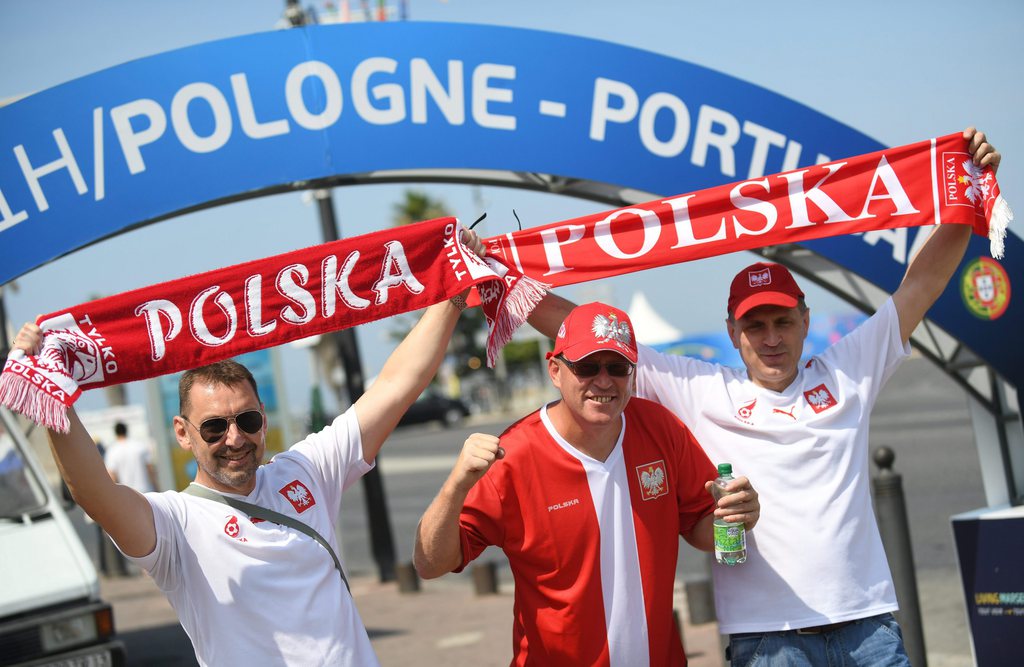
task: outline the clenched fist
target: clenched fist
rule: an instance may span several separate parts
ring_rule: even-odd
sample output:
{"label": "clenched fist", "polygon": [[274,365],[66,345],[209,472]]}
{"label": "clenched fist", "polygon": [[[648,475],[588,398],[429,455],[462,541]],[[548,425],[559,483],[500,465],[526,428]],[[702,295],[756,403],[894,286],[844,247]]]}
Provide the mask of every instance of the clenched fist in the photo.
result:
{"label": "clenched fist", "polygon": [[504,456],[504,451],[501,447],[497,436],[480,433],[474,433],[469,436],[465,442],[451,475],[451,481],[463,491],[467,491],[484,475],[494,462]]}

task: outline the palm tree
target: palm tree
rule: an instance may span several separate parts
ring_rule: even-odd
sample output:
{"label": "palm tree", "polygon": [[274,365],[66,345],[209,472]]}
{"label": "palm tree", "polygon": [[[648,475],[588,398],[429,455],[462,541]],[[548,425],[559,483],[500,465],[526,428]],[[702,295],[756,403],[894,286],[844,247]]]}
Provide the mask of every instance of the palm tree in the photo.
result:
{"label": "palm tree", "polygon": [[451,216],[444,201],[434,199],[425,192],[414,190],[405,190],[404,195],[404,201],[397,203],[393,206],[394,215],[393,220],[394,227],[421,221]]}

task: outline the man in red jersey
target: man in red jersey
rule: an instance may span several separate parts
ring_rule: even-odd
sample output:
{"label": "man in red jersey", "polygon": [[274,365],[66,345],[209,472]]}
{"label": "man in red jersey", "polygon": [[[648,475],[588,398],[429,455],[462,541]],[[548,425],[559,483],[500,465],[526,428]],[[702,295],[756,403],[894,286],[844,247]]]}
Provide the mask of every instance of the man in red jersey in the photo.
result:
{"label": "man in red jersey", "polygon": [[445,484],[422,518],[417,533],[414,562],[422,578],[433,578],[463,568],[489,545],[500,546],[508,556],[515,581],[513,664],[626,666],[681,665],[687,662],[671,609],[680,534],[698,549],[713,551],[713,520],[716,515],[753,528],[759,516],[758,496],[744,476],[731,482],[717,509],[709,491],[717,470],[683,424],[664,407],[632,396],[637,350],[630,320],[624,312],[599,302],[576,307],[562,323],[547,368],[561,398],[520,420],[500,435],[471,434]]}

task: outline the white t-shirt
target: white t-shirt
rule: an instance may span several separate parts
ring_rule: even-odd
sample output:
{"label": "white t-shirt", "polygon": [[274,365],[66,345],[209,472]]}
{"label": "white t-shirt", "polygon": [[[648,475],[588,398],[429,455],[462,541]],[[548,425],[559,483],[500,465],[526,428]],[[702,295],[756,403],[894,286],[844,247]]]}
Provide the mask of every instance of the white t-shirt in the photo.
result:
{"label": "white t-shirt", "polygon": [[[169,599],[194,646],[200,665],[378,665],[363,623],[328,551],[300,531],[258,519],[254,521],[227,505],[175,492],[146,494],[153,508],[158,541],[152,554],[132,560],[148,571]],[[353,408],[320,432],[311,435],[257,470],[255,490],[247,496],[232,496],[308,523],[339,552],[334,526],[339,513],[343,491],[373,467],[362,460],[360,429]]]}
{"label": "white t-shirt", "polygon": [[716,609],[722,633],[760,632],[799,628],[861,618],[897,609],[895,593],[872,507],[869,489],[868,421],[879,391],[910,350],[900,339],[898,316],[891,298],[865,324],[801,366],[797,377],[782,393],[763,388],[749,380],[745,369],[732,369],[686,357],[663,355],[641,346],[637,381],[638,395],[661,403],[678,415],[715,463],[732,462],[735,474],[748,476],[759,493],[762,517],[747,537],[748,561],[736,567],[714,566]]}
{"label": "white t-shirt", "polygon": [[117,481],[143,493],[154,491],[149,474],[148,467],[151,462],[151,456],[148,446],[138,441],[129,439],[115,441],[104,453],[104,459],[105,467],[116,476]]}

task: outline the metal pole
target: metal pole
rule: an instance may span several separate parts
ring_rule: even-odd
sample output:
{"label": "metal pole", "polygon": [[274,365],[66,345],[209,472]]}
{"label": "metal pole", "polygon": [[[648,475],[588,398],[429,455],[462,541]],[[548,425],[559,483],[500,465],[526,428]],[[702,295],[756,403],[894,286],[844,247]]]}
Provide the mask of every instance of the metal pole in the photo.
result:
{"label": "metal pole", "polygon": [[1009,439],[1009,426],[1013,416],[1007,415],[1008,407],[1004,394],[1002,386],[994,370],[988,369],[989,381],[993,407],[993,418],[996,424],[996,431],[999,448],[1004,465],[1004,473],[1010,504],[1014,506],[1021,504],[1021,499],[1015,480],[1013,461]]}
{"label": "metal pole", "polygon": [[[380,582],[395,581],[396,555],[391,525],[380,468],[380,455],[378,454],[377,465],[362,478],[373,555],[378,567]],[[345,329],[331,334],[345,372],[346,386],[351,404],[364,394],[364,380],[357,340],[353,329]],[[339,240],[339,234],[330,190],[317,190],[313,193],[318,205],[324,242]]]}
{"label": "metal pole", "polygon": [[876,515],[881,536],[894,582],[898,602],[900,608],[896,615],[902,630],[905,648],[911,664],[915,667],[927,667],[927,661],[911,540],[901,476],[891,470],[895,455],[889,447],[882,446],[875,449],[873,453],[874,462],[879,468],[879,474],[872,480]]}
{"label": "metal pole", "polygon": [[[393,581],[396,577],[396,560],[394,542],[380,468],[380,458],[378,454],[377,465],[361,478],[366,504],[370,533],[372,552],[378,567],[380,582]],[[363,372],[356,338],[353,329],[346,329],[330,335],[336,345],[339,358],[345,371],[346,386],[351,404],[355,402],[364,392]],[[323,237],[326,243],[340,239],[330,189],[320,189],[313,192],[318,204]],[[297,0],[285,0],[284,18],[292,28],[316,22],[315,18],[304,11]]]}

